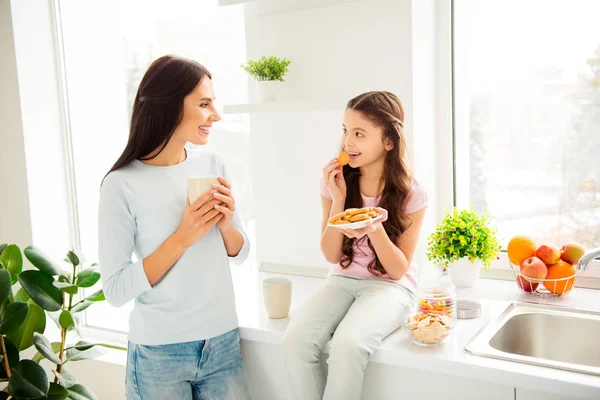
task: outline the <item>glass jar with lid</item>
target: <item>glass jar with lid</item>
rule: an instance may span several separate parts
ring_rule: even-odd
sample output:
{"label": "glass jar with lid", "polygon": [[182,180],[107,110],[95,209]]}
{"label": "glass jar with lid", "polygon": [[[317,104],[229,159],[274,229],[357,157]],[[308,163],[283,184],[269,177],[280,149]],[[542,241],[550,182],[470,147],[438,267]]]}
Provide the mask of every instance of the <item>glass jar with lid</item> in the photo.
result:
{"label": "glass jar with lid", "polygon": [[456,311],[456,289],[454,284],[448,279],[441,278],[436,280],[422,282],[418,286],[416,296],[417,302],[415,311],[427,314],[431,313],[450,316],[454,322],[457,316]]}

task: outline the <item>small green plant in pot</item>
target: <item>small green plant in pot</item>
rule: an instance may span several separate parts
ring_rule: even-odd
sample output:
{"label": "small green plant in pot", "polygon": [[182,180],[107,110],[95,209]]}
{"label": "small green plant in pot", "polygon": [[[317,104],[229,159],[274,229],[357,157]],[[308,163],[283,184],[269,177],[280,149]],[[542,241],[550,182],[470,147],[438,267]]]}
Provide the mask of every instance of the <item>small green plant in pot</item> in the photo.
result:
{"label": "small green plant in pot", "polygon": [[[69,251],[65,260],[71,267],[72,271],[65,271],[52,261],[40,250],[31,246],[26,248],[23,253],[27,259],[36,269],[23,271],[23,256],[18,246],[2,244],[0,250],[0,382],[7,382],[6,386],[0,392],[0,400],[9,399],[40,399],[55,400],[70,399],[93,400],[97,398],[91,390],[76,381],[74,377],[67,372],[64,366],[68,363],[93,358],[98,355],[97,348],[102,347],[125,350],[121,347],[84,341],[68,342],[67,337],[69,332],[76,331],[81,338],[80,325],[80,313],[96,302],[105,300],[102,289],[87,296],[81,296],[82,289],[91,288],[100,280],[100,274],[93,263],[89,268],[81,269],[79,257],[73,252]],[[60,331],[60,341],[50,342],[44,335],[47,315],[55,321]],[[38,352],[33,358],[27,359],[22,353],[33,346]],[[49,363],[53,374],[49,377],[40,363],[44,360]],[[18,282],[22,286],[14,295],[13,287]]]}
{"label": "small green plant in pot", "polygon": [[487,272],[493,260],[498,258],[498,252],[502,249],[496,235],[498,230],[492,227],[489,215],[479,215],[472,208],[460,211],[454,207],[451,213],[447,213],[443,220],[429,237],[427,247],[427,256],[430,261],[443,266],[444,271],[449,273],[455,285],[461,287],[474,286],[482,266]]}
{"label": "small green plant in pot", "polygon": [[276,98],[276,91],[281,82],[285,82],[283,78],[288,71],[291,61],[285,58],[281,59],[275,56],[264,56],[260,59],[255,61],[251,60],[241,66],[248,74],[256,80],[259,96],[262,101],[274,101]]}

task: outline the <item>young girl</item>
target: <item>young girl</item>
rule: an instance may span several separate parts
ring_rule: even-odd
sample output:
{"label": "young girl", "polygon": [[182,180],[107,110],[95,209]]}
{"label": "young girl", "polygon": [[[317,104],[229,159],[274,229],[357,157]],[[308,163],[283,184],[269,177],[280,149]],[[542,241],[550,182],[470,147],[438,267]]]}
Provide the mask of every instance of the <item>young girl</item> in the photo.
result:
{"label": "young girl", "polygon": [[[250,399],[242,367],[237,320],[229,262],[242,263],[248,255],[249,244],[238,215],[222,160],[213,153],[187,149],[186,144],[206,145],[213,123],[221,119],[214,105],[214,95],[210,73],[195,61],[165,55],[153,62],[142,79],[134,103],[129,138],[125,150],[102,182],[99,209],[99,258],[105,296],[110,304],[118,307],[134,299],[134,308],[130,317],[129,345],[126,378],[126,396],[127,400],[200,399]],[[196,177],[219,176],[219,183],[191,204],[187,200],[186,179]],[[138,261],[132,263],[132,253],[136,254]]]}
{"label": "young girl", "polygon": [[[324,167],[321,187],[323,216],[322,221],[321,250],[328,261],[335,264],[324,284],[291,320],[284,339],[284,354],[292,391],[296,400],[357,400],[361,398],[363,374],[370,356],[386,336],[400,327],[402,319],[412,305],[417,282],[412,260],[427,205],[427,195],[410,174],[405,160],[404,111],[400,100],[390,92],[368,92],[350,100],[344,113],[342,147],[350,156],[350,164],[342,167],[335,158]],[[341,230],[326,226],[330,217],[349,208],[357,208],[376,205],[383,218],[357,230]],[[319,364],[319,358],[324,346],[332,338],[328,364],[328,377],[326,385]]]}

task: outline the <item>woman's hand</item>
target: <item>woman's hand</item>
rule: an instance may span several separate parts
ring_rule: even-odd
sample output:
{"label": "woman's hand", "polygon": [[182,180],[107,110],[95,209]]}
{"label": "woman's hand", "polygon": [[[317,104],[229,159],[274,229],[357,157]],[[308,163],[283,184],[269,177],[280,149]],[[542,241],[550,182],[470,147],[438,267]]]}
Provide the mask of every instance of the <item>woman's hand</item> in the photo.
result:
{"label": "woman's hand", "polygon": [[214,198],[220,202],[213,207],[218,211],[224,216],[217,224],[222,233],[233,227],[233,217],[235,210],[235,201],[231,194],[231,185],[224,177],[218,177],[219,184],[213,184],[212,186],[216,191],[214,194]]}
{"label": "woman's hand", "polygon": [[174,235],[177,239],[179,243],[183,245],[186,249],[196,243],[216,224],[223,220],[224,214],[214,207],[222,201],[213,197],[215,190],[205,193],[197,199],[191,205],[187,199],[187,205],[179,226]]}
{"label": "woman's hand", "polygon": [[346,183],[343,174],[343,170],[339,163],[336,159],[332,159],[323,169],[323,176],[322,176],[324,184],[330,193],[334,202],[345,202],[346,197],[347,189]]}
{"label": "woman's hand", "polygon": [[388,215],[388,211],[382,208],[377,208],[377,212],[383,217],[375,221],[369,220],[364,228],[354,229],[341,229],[342,232],[346,237],[359,239],[366,235],[376,232],[377,230],[384,229],[382,223],[387,221]]}

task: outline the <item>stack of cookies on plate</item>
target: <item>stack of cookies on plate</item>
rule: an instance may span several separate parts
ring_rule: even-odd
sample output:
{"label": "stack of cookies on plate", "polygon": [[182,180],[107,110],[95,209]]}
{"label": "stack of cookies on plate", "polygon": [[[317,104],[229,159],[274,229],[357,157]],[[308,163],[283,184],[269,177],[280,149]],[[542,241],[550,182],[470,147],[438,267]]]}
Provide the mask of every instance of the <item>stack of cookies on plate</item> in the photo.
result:
{"label": "stack of cookies on plate", "polygon": [[351,208],[339,213],[335,215],[329,219],[329,224],[336,225],[340,225],[347,224],[364,221],[374,218],[378,215],[377,208],[375,207],[366,207],[362,208]]}

